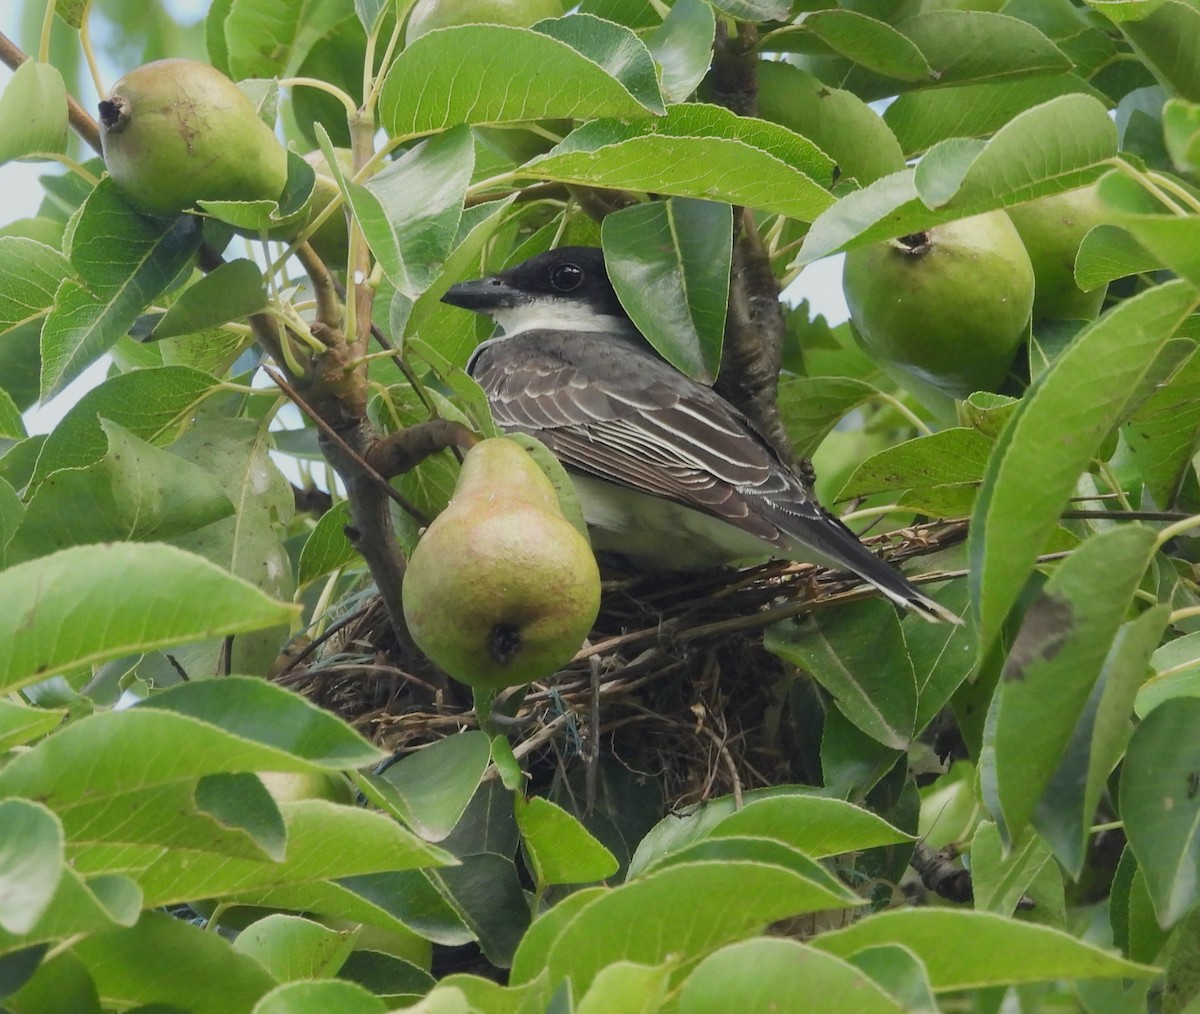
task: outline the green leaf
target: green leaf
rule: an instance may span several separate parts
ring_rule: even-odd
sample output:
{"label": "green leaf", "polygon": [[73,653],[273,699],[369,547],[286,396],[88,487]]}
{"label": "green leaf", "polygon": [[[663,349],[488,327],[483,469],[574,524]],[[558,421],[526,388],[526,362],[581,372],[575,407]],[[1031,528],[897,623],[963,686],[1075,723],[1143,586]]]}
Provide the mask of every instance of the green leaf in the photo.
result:
{"label": "green leaf", "polygon": [[233,1010],[250,1010],[255,1001],[276,985],[276,980],[255,959],[235,953],[226,939],[162,913],[146,912],[135,927],[92,935],[76,944],[74,951],[91,975],[105,1006],[127,1008],[142,1003],[160,1003],[197,1014],[229,1014]]}
{"label": "green leaf", "polygon": [[428,876],[437,886],[439,894],[450,901],[458,915],[477,940],[481,949],[491,962],[502,967],[510,966],[516,949],[529,928],[531,917],[525,888],[512,860],[505,856],[484,852],[460,857],[461,864],[430,872]]}
{"label": "green leaf", "polygon": [[308,919],[280,913],[272,913],[252,924],[240,933],[232,945],[235,952],[254,958],[280,982],[323,978],[336,974],[352,949],[353,939]]}
{"label": "green leaf", "polygon": [[445,738],[403,758],[390,766],[380,775],[367,777],[363,789],[373,801],[391,811],[425,840],[437,842],[447,837],[459,821],[480,784],[491,758],[490,740],[486,733],[477,730]]}
{"label": "green leaf", "polygon": [[736,808],[732,796],[709,801],[704,807],[684,816],[671,815],[658,823],[640,842],[630,864],[626,879],[633,879],[665,858],[706,837],[731,835],[765,838],[781,842],[813,858],[817,859],[908,841],[908,836],[871,812],[843,800],[773,789],[756,796],[749,795],[743,807]]}
{"label": "green leaf", "polygon": [[48,906],[34,925],[25,934],[14,936],[0,928],[0,953],[16,951],[37,943],[111,930],[115,926],[129,926],[137,921],[142,901],[141,894],[129,878],[115,873],[104,873],[84,879],[69,862],[63,867],[58,887]]}
{"label": "green leaf", "polygon": [[762,61],[757,66],[759,115],[810,139],[835,161],[840,172],[839,179],[851,178],[864,185],[905,167],[905,158],[896,138],[878,113],[852,92],[832,87],[793,65],[777,61]]}
{"label": "green leaf", "polygon": [[1014,117],[986,143],[955,137],[929,151],[916,170],[904,170],[879,179],[862,190],[848,194],[814,222],[797,258],[797,264],[808,264],[841,249],[921,231],[941,223],[1076,188],[1093,181],[1108,168],[1102,164],[1117,152],[1117,132],[1103,104],[1088,96],[1070,94],[1042,103]]}
{"label": "green leaf", "polygon": [[[392,137],[418,136],[461,124],[503,124],[543,118],[643,117],[663,110],[657,86],[651,91],[638,90],[645,79],[641,63],[633,58],[638,41],[627,29],[620,37],[606,30],[596,32],[596,47],[583,52],[538,30],[495,25],[466,25],[425,33],[400,53],[386,74],[378,105],[380,122]],[[631,80],[615,77],[604,68],[630,60]],[[559,81],[564,87],[545,88],[544,81]],[[588,27],[603,23],[585,14],[574,17],[589,17]],[[642,45],[647,63],[651,59]]]}
{"label": "green leaf", "polygon": [[[21,417],[20,410],[10,394],[0,387],[0,439],[19,441],[25,439],[27,435],[23,421]],[[4,527],[0,525],[0,531]]]}
{"label": "green leaf", "polygon": [[78,546],[8,569],[0,586],[0,688],[11,690],[61,671],[203,637],[238,633],[293,620],[300,607],[270,600],[263,593],[196,556],[163,544],[129,544]]}
{"label": "green leaf", "polygon": [[66,714],[64,710],[31,707],[8,700],[0,700],[0,751],[9,751],[13,747],[41,737],[61,723]]}
{"label": "green leaf", "polygon": [[[324,1014],[334,1010],[340,1014],[385,1014],[389,1006],[359,984],[338,980],[292,982],[279,986],[266,995],[254,1006],[252,1014]],[[466,1007],[458,1008],[450,1005],[445,1008],[445,1014],[453,1014],[457,1009],[466,1014]]]}
{"label": "green leaf", "polygon": [[895,27],[915,44],[933,69],[933,75],[941,86],[971,81],[986,81],[1029,76],[1035,73],[1065,72],[1072,69],[1071,62],[1055,44],[1033,25],[1019,19],[984,11],[931,10],[902,21]]}
{"label": "green leaf", "polygon": [[1122,428],[1121,432],[1141,476],[1155,503],[1167,507],[1175,503],[1191,467],[1191,459],[1200,438],[1200,356],[1190,342],[1191,348],[1187,359],[1168,381],[1156,385],[1155,390]]}
{"label": "green leaf", "polygon": [[1151,656],[1166,626],[1170,608],[1160,604],[1119,628],[1086,704],[1080,711],[1072,738],[1033,816],[1034,824],[1070,875],[1078,881],[1083,870],[1091,824],[1108,779],[1124,752],[1132,730],[1129,720],[1138,691],[1143,682]]}
{"label": "green leaf", "polygon": [[821,1009],[830,1011],[895,1012],[906,1010],[878,984],[845,960],[792,940],[764,937],[732,944],[714,952],[698,964],[682,985],[677,1008],[680,1014],[722,1014],[737,1010],[768,1010],[782,1014],[800,1014],[813,1010],[814,998],[819,997]]}
{"label": "green leaf", "polygon": [[949,87],[915,89],[899,95],[883,113],[883,119],[893,132],[904,154],[915,155],[950,137],[985,137],[1000,129],[1021,112],[1058,96],[1077,93],[1101,97],[1080,76],[1070,73],[1059,75],[1039,75],[1023,79],[970,83]]}
{"label": "green leaf", "polygon": [[840,377],[784,377],[780,379],[777,397],[781,419],[798,457],[811,456],[840,420],[854,409],[878,396],[878,389],[865,381]]}
{"label": "green leaf", "polygon": [[22,952],[17,952],[2,960],[23,966],[31,962],[37,967],[28,969],[33,977],[5,998],[10,1007],[25,1014],[53,1014],[56,1010],[67,1009],[76,1014],[102,1014],[94,985],[79,960],[70,951],[49,957],[37,964],[45,950],[44,946],[36,945]]}
{"label": "green leaf", "polygon": [[14,935],[27,934],[44,914],[57,890],[64,867],[64,848],[63,829],[57,817],[42,805],[27,800],[11,799],[0,803],[0,928]]}
{"label": "green leaf", "polygon": [[1122,224],[1143,249],[1149,252],[1161,264],[1196,286],[1200,286],[1200,256],[1196,251],[1200,241],[1200,216],[1192,215],[1179,217],[1165,214],[1152,216],[1121,216]]}
{"label": "green leaf", "polygon": [[[836,52],[867,69],[887,77],[903,81],[918,81],[931,79],[933,75],[931,66],[915,43],[891,25],[852,10],[829,10],[812,14],[802,22],[803,30],[810,32]],[[910,27],[905,22],[905,31]]]}
{"label": "green leaf", "polygon": [[1200,719],[1200,699],[1182,697],[1165,701],[1151,712],[1133,733],[1123,766],[1120,790],[1120,811],[1132,850],[1145,877],[1158,921],[1163,928],[1170,928],[1200,901],[1200,794],[1196,772],[1200,771],[1200,745],[1194,732]]}
{"label": "green leaf", "polygon": [[156,541],[195,529],[232,514],[234,507],[218,483],[199,467],[146,443],[115,423],[100,420],[109,444],[108,454],[95,464],[76,469],[62,469],[45,478],[29,501],[24,520],[8,548],[8,563],[17,563],[76,545],[108,541]]}
{"label": "green leaf", "polygon": [[[214,681],[194,681],[172,687],[155,694],[137,706],[158,711],[168,711],[206,722],[246,739],[297,755],[324,769],[339,770],[378,763],[385,756],[340,719],[304,698],[263,680],[237,677],[227,677]],[[215,771],[255,770],[244,768],[216,768]],[[272,715],[271,723],[263,723],[259,716]]]}
{"label": "green leaf", "polygon": [[934,990],[938,992],[1074,978],[1138,978],[1153,975],[1157,970],[1125,960],[1055,929],[1017,921],[989,913],[926,908],[878,912],[843,929],[825,932],[812,939],[813,947],[847,958],[866,948],[883,944],[899,944],[911,950],[925,964]]}
{"label": "green leaf", "polygon": [[463,201],[473,168],[474,148],[471,133],[466,127],[458,127],[414,147],[362,185],[348,182],[334,157],[331,143],[321,130],[323,148],[332,173],[345,195],[375,255],[397,289],[412,300],[418,298],[437,278],[458,231]]}
{"label": "green leaf", "polygon": [[29,59],[17,67],[0,97],[0,165],[29,155],[65,153],[68,129],[68,113],[66,88],[60,71],[55,66]]}
{"label": "green leaf", "polygon": [[1103,103],[1087,95],[1068,94],[1048,100],[1013,117],[985,144],[965,146],[956,138],[930,149],[917,168],[916,181],[919,196],[928,206],[936,208],[956,199],[962,205],[1002,198],[1005,204],[1017,203],[1041,194],[1044,181],[1070,181],[1071,185],[1060,189],[1072,189],[1094,179],[1097,173],[1087,171],[1116,153],[1117,132]]}
{"label": "green leaf", "polygon": [[848,904],[848,898],[789,869],[767,862],[740,860],[706,860],[665,867],[616,888],[587,897],[550,941],[531,931],[514,956],[511,979],[516,985],[533,979],[544,966],[554,984],[569,977],[576,989],[585,990],[602,968],[620,959],[656,964],[674,955],[684,964],[692,963],[723,944],[745,937],[782,918]]}
{"label": "green leaf", "polygon": [[1155,674],[1139,688],[1134,709],[1137,716],[1143,718],[1164,701],[1174,697],[1189,696],[1200,697],[1200,630],[1166,641],[1153,655],[1151,661]]}
{"label": "green leaf", "polygon": [[625,310],[661,356],[690,378],[711,385],[720,367],[732,256],[732,210],[728,205],[680,198],[631,206],[605,217],[602,229],[607,271]]}
{"label": "green leaf", "polygon": [[549,152],[526,163],[521,174],[568,183],[630,189],[744,205],[809,221],[834,202],[824,184],[832,178],[833,161],[806,139],[776,124],[739,116],[723,108],[696,103],[673,106],[662,119],[626,121],[599,120],[580,126]]}
{"label": "green leaf", "polygon": [[924,966],[913,952],[906,947],[888,944],[864,949],[851,956],[848,960],[854,966],[864,971],[878,984],[882,986],[912,1014],[938,1014],[939,1010]]}
{"label": "green leaf", "polygon": [[1182,172],[1197,173],[1200,169],[1200,105],[1177,99],[1170,99],[1163,108],[1164,139],[1174,165]]}
{"label": "green leaf", "polygon": [[628,28],[585,13],[570,13],[563,17],[543,20],[534,25],[533,30],[564,43],[590,59],[623,85],[656,115],[665,112],[655,64],[644,43]]}
{"label": "green leaf", "polygon": [[1144,62],[1168,91],[1194,102],[1200,101],[1200,10],[1185,0],[1162,0],[1144,17],[1134,20],[1119,20],[1119,26]]}
{"label": "green leaf", "polygon": [[75,865],[107,867],[116,863],[125,864],[145,895],[146,907],[180,903],[192,899],[269,891],[287,885],[301,886],[331,879],[443,865],[453,861],[449,855],[419,841],[387,815],[321,800],[279,804],[287,829],[287,856],[284,862],[263,861],[248,858],[124,846],[112,850],[99,846],[77,850]]}
{"label": "green leaf", "polygon": [[233,79],[282,77],[294,74],[311,48],[345,16],[345,3],[334,0],[232,0],[222,26],[229,74]]}
{"label": "green leaf", "polygon": [[43,326],[41,388],[44,399],[53,396],[130,330],[140,313],[180,274],[200,245],[200,222],[195,216],[186,215],[173,219],[153,219],[137,214],[123,202],[111,180],[106,178],[91,192],[74,224],[70,254],[71,262],[81,279],[65,278],[59,285],[53,305]]}
{"label": "green leaf", "polygon": [[524,800],[517,798],[515,805],[516,819],[521,832],[523,846],[538,888],[556,884],[584,884],[602,880],[616,873],[620,865],[615,856],[589,833],[575,817],[550,800],[537,796]]}
{"label": "green leaf", "polygon": [[243,318],[266,308],[267,300],[261,269],[251,260],[237,259],[222,264],[183,291],[156,323],[150,335],[150,340],[158,340],[201,331]]}
{"label": "green leaf", "polygon": [[70,263],[58,250],[32,239],[15,236],[0,236],[0,335],[25,323],[35,321],[44,316],[51,309],[58,286],[70,273]]}
{"label": "green leaf", "polygon": [[977,910],[991,912],[1005,916],[1012,916],[1027,890],[1042,868],[1052,860],[1051,849],[1035,833],[1028,831],[1006,848],[995,823],[984,821],[976,830],[971,842],[971,869],[974,904]]}
{"label": "green leaf", "polygon": [[1109,432],[1121,421],[1127,397],[1154,363],[1155,356],[1198,302],[1195,290],[1182,281],[1173,281],[1128,299],[1081,332],[1025,397],[996,442],[971,524],[968,545],[971,567],[972,597],[980,618],[980,651],[988,651],[1075,487],[1076,480]]}
{"label": "green leaf", "polygon": [[897,491],[909,491],[905,503],[922,503],[922,494],[936,495],[947,487],[964,488],[971,492],[981,484],[993,441],[976,429],[956,427],[912,439],[885,449],[870,457],[857,468],[837,495],[838,501],[884,493],[895,495]]}
{"label": "green leaf", "polygon": [[[291,598],[293,588],[290,559],[280,539],[279,526],[287,524],[293,516],[295,502],[290,483],[270,456],[270,434],[258,421],[248,418],[217,418],[200,420],[172,446],[173,453],[204,468],[222,487],[237,509],[235,514],[207,526],[172,537],[173,544],[204,557],[275,598]],[[262,672],[270,665],[289,632],[278,628],[235,640],[231,664],[235,671]],[[210,641],[175,652],[175,659],[187,672],[217,672],[223,648],[219,641]]]}
{"label": "green leaf", "polygon": [[578,1014],[606,1014],[618,1010],[650,1012],[661,1009],[670,987],[670,962],[654,967],[628,961],[619,961],[600,970],[590,988],[575,1009]]}
{"label": "green leaf", "polygon": [[98,461],[108,452],[108,441],[100,421],[106,419],[123,427],[139,438],[158,445],[168,442],[190,422],[196,410],[217,383],[213,377],[191,368],[174,366],[130,372],[111,377],[82,396],[48,436],[41,450],[30,485],[33,489],[47,476],[60,469],[83,467]]}
{"label": "green leaf", "polygon": [[713,6],[736,19],[753,22],[770,20],[777,21],[786,20],[791,6],[786,0],[715,0]]}
{"label": "green leaf", "polygon": [[709,69],[715,32],[715,20],[712,8],[701,0],[678,0],[670,9],[662,24],[647,34],[645,41],[651,55],[661,69],[661,86],[664,99],[672,103],[685,101],[699,85]]}
{"label": "green leaf", "polygon": [[[1077,723],[1103,671],[1104,662],[1155,549],[1155,532],[1134,523],[1096,534],[1062,562],[1026,612],[1020,631],[1011,649],[988,714],[980,763],[984,796],[1007,844],[1021,836],[1072,741]],[[1071,782],[1082,791],[1083,780]],[[1061,805],[1057,797],[1046,805]]]}
{"label": "green leaf", "polygon": [[343,500],[336,503],[320,517],[305,542],[298,561],[296,581],[300,588],[340,568],[361,561],[361,557],[345,535],[345,528],[350,522],[348,502]]}
{"label": "green leaf", "polygon": [[393,6],[390,0],[355,0],[355,11],[365,32],[369,35],[373,32],[381,17]]}
{"label": "green leaf", "polygon": [[1150,254],[1124,229],[1116,225],[1102,224],[1092,229],[1084,239],[1076,256],[1075,279],[1080,288],[1089,291],[1117,279],[1154,270],[1162,266],[1158,258]]}
{"label": "green leaf", "polygon": [[0,477],[0,568],[5,564],[5,549],[22,522],[25,512],[25,508],[19,496],[9,482]]}
{"label": "green leaf", "polygon": [[849,603],[841,608],[814,614],[801,625],[788,620],[769,628],[763,646],[789,662],[804,667],[832,695],[839,710],[858,728],[879,742],[894,749],[906,749],[914,731],[917,702],[916,681],[897,614],[892,604],[882,601]]}

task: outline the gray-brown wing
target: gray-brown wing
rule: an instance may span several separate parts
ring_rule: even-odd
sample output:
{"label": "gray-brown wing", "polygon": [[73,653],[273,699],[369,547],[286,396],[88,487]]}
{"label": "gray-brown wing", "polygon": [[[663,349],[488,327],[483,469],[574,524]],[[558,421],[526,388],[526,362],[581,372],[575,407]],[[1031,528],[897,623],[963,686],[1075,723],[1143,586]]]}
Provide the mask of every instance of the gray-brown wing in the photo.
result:
{"label": "gray-brown wing", "polygon": [[538,436],[568,466],[597,477],[626,484],[729,521],[784,549],[789,543],[766,503],[782,500],[798,516],[827,517],[737,411],[709,389],[685,377],[652,354],[620,338],[602,334],[576,335],[545,331],[530,331],[482,345],[471,363],[471,372],[489,397],[498,426]]}

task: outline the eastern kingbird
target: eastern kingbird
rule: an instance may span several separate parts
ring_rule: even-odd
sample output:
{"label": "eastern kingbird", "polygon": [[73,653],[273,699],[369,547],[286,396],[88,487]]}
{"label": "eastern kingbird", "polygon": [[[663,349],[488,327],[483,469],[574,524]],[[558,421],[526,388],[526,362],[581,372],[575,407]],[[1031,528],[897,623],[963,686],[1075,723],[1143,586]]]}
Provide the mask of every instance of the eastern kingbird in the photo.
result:
{"label": "eastern kingbird", "polygon": [[851,530],[820,506],[802,479],[781,459],[739,410],[708,388],[677,371],[654,352],[623,309],[608,278],[600,248],[563,247],[532,258],[492,277],[452,285],[443,301],[490,316],[504,332],[478,346],[466,368],[487,394],[498,427],[533,435],[545,443],[572,475],[595,548],[615,552],[647,570],[696,570],[752,558],[779,557],[851,571],[897,603],[932,621],[961,622],[956,616],[920,592],[895,569],[863,546]]}

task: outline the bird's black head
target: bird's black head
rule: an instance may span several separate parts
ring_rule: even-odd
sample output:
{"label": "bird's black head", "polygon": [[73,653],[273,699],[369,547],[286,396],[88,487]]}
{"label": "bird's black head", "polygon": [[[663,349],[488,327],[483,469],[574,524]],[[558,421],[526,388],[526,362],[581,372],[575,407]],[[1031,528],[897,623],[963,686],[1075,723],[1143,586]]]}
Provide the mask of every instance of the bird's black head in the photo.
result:
{"label": "bird's black head", "polygon": [[617,298],[607,274],[602,251],[595,247],[563,247],[540,254],[489,278],[454,284],[442,298],[444,302],[491,316],[509,334],[535,329],[597,331],[607,331],[628,327],[628,319]]}

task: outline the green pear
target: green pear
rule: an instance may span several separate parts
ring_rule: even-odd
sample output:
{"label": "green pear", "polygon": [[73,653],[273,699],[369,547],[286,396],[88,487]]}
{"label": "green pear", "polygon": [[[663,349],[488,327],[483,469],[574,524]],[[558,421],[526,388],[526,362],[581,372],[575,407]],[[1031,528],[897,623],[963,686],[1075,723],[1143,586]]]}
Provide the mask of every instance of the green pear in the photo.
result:
{"label": "green pear", "polygon": [[430,524],[412,554],[403,582],[403,609],[409,631],[418,647],[446,673],[476,689],[497,689],[547,677],[567,663],[581,646],[597,616],[600,597],[599,572],[586,537],[565,519],[550,481],[521,445],[505,437],[483,440],[467,452],[453,496],[445,510]]}
{"label": "green pear", "polygon": [[933,227],[926,231],[852,250],[846,254],[843,287],[852,320],[866,352],[884,363],[897,367],[945,395],[960,399],[977,390],[995,391],[1005,379],[1030,320],[1034,289],[1033,267],[1016,230],[1003,211],[995,211]]}
{"label": "green pear", "polygon": [[1110,214],[1099,198],[1097,185],[1093,185],[1019,204],[1007,210],[1029,254],[1035,277],[1034,319],[1094,319],[1102,308],[1107,291],[1107,283],[1086,293],[1075,282],[1074,270],[1076,257],[1084,238],[1093,227],[1112,219]]}
{"label": "green pear", "polygon": [[192,208],[200,200],[275,200],[281,196],[287,179],[287,151],[259,116],[249,98],[226,76],[211,66],[187,59],[165,59],[145,64],[122,77],[99,105],[101,142],[107,170],[127,200],[137,209],[151,214],[170,215]]}
{"label": "green pear", "polygon": [[528,27],[544,19],[561,17],[563,13],[563,4],[558,0],[416,0],[406,27],[406,44],[410,44],[417,38],[435,29],[478,23],[497,24],[519,27]]}

